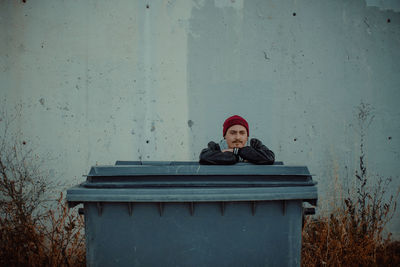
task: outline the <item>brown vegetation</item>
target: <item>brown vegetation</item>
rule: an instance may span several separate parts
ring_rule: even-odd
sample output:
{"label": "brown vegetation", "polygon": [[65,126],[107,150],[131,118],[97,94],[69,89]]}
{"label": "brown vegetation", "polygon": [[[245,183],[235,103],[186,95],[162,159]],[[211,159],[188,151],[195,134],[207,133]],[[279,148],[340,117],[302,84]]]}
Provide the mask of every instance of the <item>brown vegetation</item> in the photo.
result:
{"label": "brown vegetation", "polygon": [[358,114],[360,141],[360,149],[359,168],[355,173],[355,194],[349,190],[341,203],[333,204],[334,208],[329,216],[320,216],[316,218],[307,218],[303,229],[302,252],[302,266],[400,266],[400,241],[391,241],[391,233],[384,234],[385,227],[392,217],[396,209],[396,203],[399,193],[395,196],[386,196],[386,190],[392,180],[379,178],[376,185],[369,186],[370,178],[366,168],[364,144],[366,135],[366,130],[373,120],[372,109],[368,104],[361,103],[358,109]]}
{"label": "brown vegetation", "polygon": [[302,259],[302,266],[400,266],[400,242],[390,240],[390,234],[384,238],[382,233],[384,221],[378,221],[377,227],[372,226],[365,228],[358,213],[354,217],[350,208],[334,210],[329,217],[320,217],[316,219],[307,218],[303,230]]}
{"label": "brown vegetation", "polygon": [[70,211],[66,204],[62,202],[62,195],[60,196],[56,210],[49,210],[39,216],[33,216],[20,211],[15,203],[11,202],[4,205],[2,202],[0,222],[0,266],[85,266],[85,249],[84,236],[82,232],[83,226],[83,219],[78,215],[76,211]]}
{"label": "brown vegetation", "polygon": [[22,141],[19,135],[8,136],[11,124],[16,117],[8,117],[0,116],[2,134],[0,142],[0,266],[85,266],[85,251],[84,236],[82,232],[83,226],[83,220],[76,210],[70,210],[63,201],[61,193],[54,209],[46,207],[47,199],[46,192],[51,189],[45,173],[41,172],[38,162],[38,157],[33,154],[26,141]]}

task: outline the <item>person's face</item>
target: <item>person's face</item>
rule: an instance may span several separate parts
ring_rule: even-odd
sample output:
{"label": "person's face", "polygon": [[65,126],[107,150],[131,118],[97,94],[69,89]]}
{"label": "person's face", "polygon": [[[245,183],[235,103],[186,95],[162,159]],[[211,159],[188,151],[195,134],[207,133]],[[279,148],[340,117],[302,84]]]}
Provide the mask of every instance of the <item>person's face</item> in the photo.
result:
{"label": "person's face", "polygon": [[225,137],[224,137],[226,141],[229,148],[233,148],[238,147],[236,148],[241,148],[245,146],[248,139],[247,132],[246,128],[244,126],[240,125],[232,125],[227,131]]}

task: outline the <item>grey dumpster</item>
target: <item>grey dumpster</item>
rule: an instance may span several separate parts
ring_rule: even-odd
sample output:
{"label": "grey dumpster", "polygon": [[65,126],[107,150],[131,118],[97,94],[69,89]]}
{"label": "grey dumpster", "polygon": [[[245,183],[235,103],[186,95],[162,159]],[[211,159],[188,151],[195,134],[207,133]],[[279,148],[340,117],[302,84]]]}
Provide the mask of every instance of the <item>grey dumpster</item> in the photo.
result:
{"label": "grey dumpster", "polygon": [[307,168],[303,166],[270,165],[266,166],[241,163],[231,166],[216,166],[200,165],[196,162],[117,162],[115,166],[92,166],[85,182],[67,190],[67,200],[72,207],[83,202],[84,210],[88,266],[300,266],[300,261],[303,202],[308,202],[315,206],[317,198],[317,188]]}

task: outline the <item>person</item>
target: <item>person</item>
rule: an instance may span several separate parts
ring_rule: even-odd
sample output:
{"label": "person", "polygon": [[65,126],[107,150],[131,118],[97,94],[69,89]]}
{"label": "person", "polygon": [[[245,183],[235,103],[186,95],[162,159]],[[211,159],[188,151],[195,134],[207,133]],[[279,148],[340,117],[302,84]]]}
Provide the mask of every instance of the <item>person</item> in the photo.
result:
{"label": "person", "polygon": [[250,141],[250,145],[247,145],[249,134],[249,127],[247,121],[240,116],[235,115],[226,119],[223,125],[223,135],[224,139],[221,145],[227,145],[227,148],[221,149],[220,145],[212,141],[208,143],[208,147],[202,150],[199,157],[199,164],[206,164],[223,165],[234,164],[238,162],[248,162],[256,164],[261,164],[270,165],[274,163],[275,159],[274,152],[268,149],[260,140],[253,138]]}

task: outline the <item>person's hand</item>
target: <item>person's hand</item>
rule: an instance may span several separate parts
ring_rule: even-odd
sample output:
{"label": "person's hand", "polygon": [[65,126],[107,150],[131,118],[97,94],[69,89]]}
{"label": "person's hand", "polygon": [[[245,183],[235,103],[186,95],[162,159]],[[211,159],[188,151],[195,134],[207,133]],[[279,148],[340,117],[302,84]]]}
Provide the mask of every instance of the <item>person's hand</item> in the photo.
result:
{"label": "person's hand", "polygon": [[233,154],[233,150],[231,147],[230,149],[225,149],[221,151],[223,152],[232,152]]}

